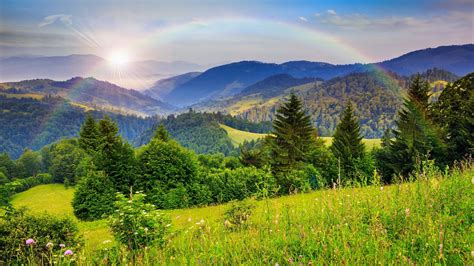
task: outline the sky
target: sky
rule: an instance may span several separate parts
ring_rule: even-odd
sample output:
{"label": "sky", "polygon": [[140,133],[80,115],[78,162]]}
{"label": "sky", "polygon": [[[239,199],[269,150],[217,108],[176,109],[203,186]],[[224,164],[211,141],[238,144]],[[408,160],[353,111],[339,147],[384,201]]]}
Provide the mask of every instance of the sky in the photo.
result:
{"label": "sky", "polygon": [[473,19],[474,15],[474,0],[396,1],[319,1],[291,0],[287,1],[247,0],[152,1],[90,0],[65,1],[27,0],[0,0],[0,57],[24,55],[40,55],[47,56],[77,54],[93,54],[106,58],[114,57],[118,60],[135,60],[184,61],[208,65],[244,60],[255,60],[278,63],[293,60],[319,61],[339,64],[359,62],[376,62],[392,58],[414,50],[444,45],[474,43]]}

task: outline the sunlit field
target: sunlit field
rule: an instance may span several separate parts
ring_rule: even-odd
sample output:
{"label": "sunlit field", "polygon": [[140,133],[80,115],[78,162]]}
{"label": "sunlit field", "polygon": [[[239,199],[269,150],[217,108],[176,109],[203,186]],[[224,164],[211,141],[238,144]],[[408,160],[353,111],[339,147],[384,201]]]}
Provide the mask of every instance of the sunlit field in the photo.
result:
{"label": "sunlit field", "polygon": [[[142,258],[141,263],[199,264],[246,264],[251,263],[276,264],[307,263],[320,264],[332,263],[339,264],[383,264],[396,262],[402,264],[430,264],[437,261],[448,264],[469,264],[473,262],[471,251],[474,194],[472,192],[474,171],[472,167],[463,173],[456,172],[445,178],[433,173],[418,176],[418,181],[398,185],[326,190],[251,202],[256,208],[247,223],[240,227],[229,229],[224,224],[223,214],[230,204],[208,207],[166,211],[172,220],[172,233],[168,243],[164,249],[150,247],[147,256]],[[74,219],[70,204],[74,188],[65,189],[63,185],[42,185],[14,196],[12,202],[15,207],[25,206],[35,213],[47,212],[56,215],[66,215]],[[86,249],[78,261],[85,264],[97,250],[109,249],[113,243],[108,243],[112,238],[104,219],[94,222],[79,222],[80,228],[85,237]],[[120,259],[117,254],[108,254],[110,262]]]}

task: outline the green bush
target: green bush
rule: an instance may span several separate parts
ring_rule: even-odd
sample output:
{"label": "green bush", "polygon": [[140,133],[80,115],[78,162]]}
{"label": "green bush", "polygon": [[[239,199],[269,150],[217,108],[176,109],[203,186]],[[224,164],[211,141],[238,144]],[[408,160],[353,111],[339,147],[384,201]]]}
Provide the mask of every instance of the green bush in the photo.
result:
{"label": "green bush", "polygon": [[207,174],[205,184],[208,185],[213,197],[213,202],[218,203],[222,203],[234,200],[242,200],[245,198],[253,196],[259,193],[260,187],[265,183],[272,192],[275,188],[275,180],[268,169],[257,169],[254,167],[244,167],[246,168],[226,169],[215,173]]}
{"label": "green bush", "polygon": [[186,207],[190,205],[194,205],[194,202],[189,202],[184,199],[189,199],[188,191],[188,187],[197,182],[198,167],[198,163],[193,153],[183,148],[177,143],[173,141],[164,142],[156,139],[154,139],[140,151],[138,157],[141,168],[141,175],[137,180],[137,189],[148,195],[147,201],[152,203],[161,208],[175,208]]}
{"label": "green bush", "polygon": [[[83,241],[76,224],[71,218],[60,218],[45,214],[39,215],[33,215],[27,214],[22,210],[17,210],[4,216],[0,220],[0,264],[39,264],[51,264],[52,254],[63,253],[67,248],[76,253],[80,250],[83,245]],[[58,246],[61,244],[65,245],[65,248]],[[26,243],[28,239],[30,244]]]}
{"label": "green bush", "polygon": [[109,221],[110,227],[116,240],[127,247],[130,250],[136,250],[155,245],[161,247],[166,244],[170,222],[169,218],[159,211],[158,211],[154,205],[145,203],[145,195],[143,194],[137,193],[128,198],[117,192],[115,205],[116,209],[114,213],[110,216]]}
{"label": "green bush", "polygon": [[22,179],[17,179],[11,182],[5,184],[5,185],[8,189],[10,191],[10,195],[17,193],[19,193],[27,190],[38,185],[45,184],[49,184],[53,182],[52,176],[50,174],[46,173],[41,173],[34,176]]}
{"label": "green bush", "polygon": [[74,213],[76,217],[82,220],[94,220],[103,218],[104,215],[107,215],[113,212],[113,206],[115,191],[113,187],[113,184],[108,176],[106,176],[102,171],[89,170],[86,176],[81,179],[75,191],[72,204]]}
{"label": "green bush", "polygon": [[[286,173],[279,173],[276,178],[279,188],[279,194],[289,194],[301,192],[306,192],[311,189],[311,185],[310,181],[315,175],[314,171],[316,171],[313,166],[313,169],[308,168],[296,169]],[[314,183],[317,184],[317,181]]]}
{"label": "green bush", "polygon": [[248,220],[252,214],[255,207],[255,202],[249,200],[239,201],[240,202],[233,201],[230,207],[225,211],[224,216],[224,220],[225,218],[224,224],[226,228],[231,229],[241,228],[245,226]]}

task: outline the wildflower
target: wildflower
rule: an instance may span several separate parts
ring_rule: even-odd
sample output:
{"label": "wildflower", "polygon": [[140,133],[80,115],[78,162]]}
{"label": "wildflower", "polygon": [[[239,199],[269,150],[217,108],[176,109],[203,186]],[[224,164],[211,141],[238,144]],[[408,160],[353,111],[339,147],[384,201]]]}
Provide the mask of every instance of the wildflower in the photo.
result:
{"label": "wildflower", "polygon": [[65,248],[65,244],[61,244],[59,245],[61,248]]}
{"label": "wildflower", "polygon": [[380,186],[380,190],[383,190],[384,189],[383,185],[381,188]]}
{"label": "wildflower", "polygon": [[35,241],[34,240],[30,238],[31,239],[27,239],[26,241],[26,245],[31,245],[35,244]]}
{"label": "wildflower", "polygon": [[53,243],[52,242],[48,242],[46,245],[47,248],[52,248],[53,247]]}
{"label": "wildflower", "polygon": [[73,251],[71,250],[67,250],[64,252],[64,256],[68,256],[73,255]]}
{"label": "wildflower", "polygon": [[279,264],[277,263],[275,263],[275,266],[279,266]]}
{"label": "wildflower", "polygon": [[474,250],[472,251],[471,252],[471,256],[474,257]]}
{"label": "wildflower", "polygon": [[288,258],[288,263],[292,264],[293,263],[293,259],[292,258]]}
{"label": "wildflower", "polygon": [[406,208],[405,211],[406,216],[409,216],[410,214],[410,209],[408,208]]}
{"label": "wildflower", "polygon": [[474,177],[471,179],[471,183],[474,184]]}
{"label": "wildflower", "polygon": [[304,257],[301,255],[299,255],[299,259],[302,259]]}

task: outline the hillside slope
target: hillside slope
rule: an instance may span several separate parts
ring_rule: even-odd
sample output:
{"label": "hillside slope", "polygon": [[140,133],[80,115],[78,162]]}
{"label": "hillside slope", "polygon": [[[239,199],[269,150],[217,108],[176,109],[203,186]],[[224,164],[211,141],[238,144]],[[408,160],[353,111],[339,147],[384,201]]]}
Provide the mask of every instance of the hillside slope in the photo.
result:
{"label": "hillside slope", "polygon": [[[273,265],[277,263],[282,265],[290,261],[307,265],[310,261],[313,265],[326,264],[390,264],[396,262],[423,264],[435,264],[442,261],[448,264],[468,264],[472,261],[470,236],[467,232],[471,230],[472,209],[469,203],[474,201],[471,179],[474,172],[472,166],[463,173],[455,172],[447,178],[431,175],[429,180],[419,180],[413,183],[383,187],[375,186],[360,188],[320,191],[260,201],[250,201],[255,208],[246,226],[237,230],[228,230],[224,225],[224,212],[229,208],[229,204],[208,207],[165,211],[171,218],[173,237],[168,246],[158,252],[149,254],[153,264],[165,264],[170,262],[168,258],[173,257],[172,264],[186,264],[194,262],[213,265],[216,261],[224,261],[233,264],[253,264],[267,261]],[[34,213],[48,212],[52,214],[74,217],[70,206],[74,188],[66,189],[60,185],[42,185],[14,196],[12,202],[15,207],[26,206]],[[94,257],[93,250],[106,247],[102,242],[113,239],[104,220],[94,222],[79,222],[79,228],[85,234],[87,258]],[[443,233],[440,239],[440,229]]]}
{"label": "hillside slope", "polygon": [[[13,158],[17,158],[23,151],[26,148],[37,150],[60,139],[77,136],[86,115],[86,110],[63,99],[58,97],[45,97],[36,99],[27,97],[20,98],[16,97],[8,97],[0,94],[0,153],[5,152],[9,153]],[[93,110],[92,113],[96,118],[101,118],[105,115],[109,116],[118,123],[120,135],[129,141],[133,140],[156,122],[154,118],[144,118],[108,112]],[[26,96],[23,94],[10,94],[13,95],[21,95]]]}
{"label": "hillside slope", "polygon": [[111,83],[91,78],[86,78],[77,77],[64,81],[56,81],[45,79],[26,80],[18,82],[0,83],[0,91],[9,91],[15,93],[34,93],[38,94],[59,96],[68,99],[72,101],[91,106],[110,110],[114,110],[142,114],[157,114],[155,113],[165,114],[175,110],[172,106],[142,94],[137,91],[123,88]]}

